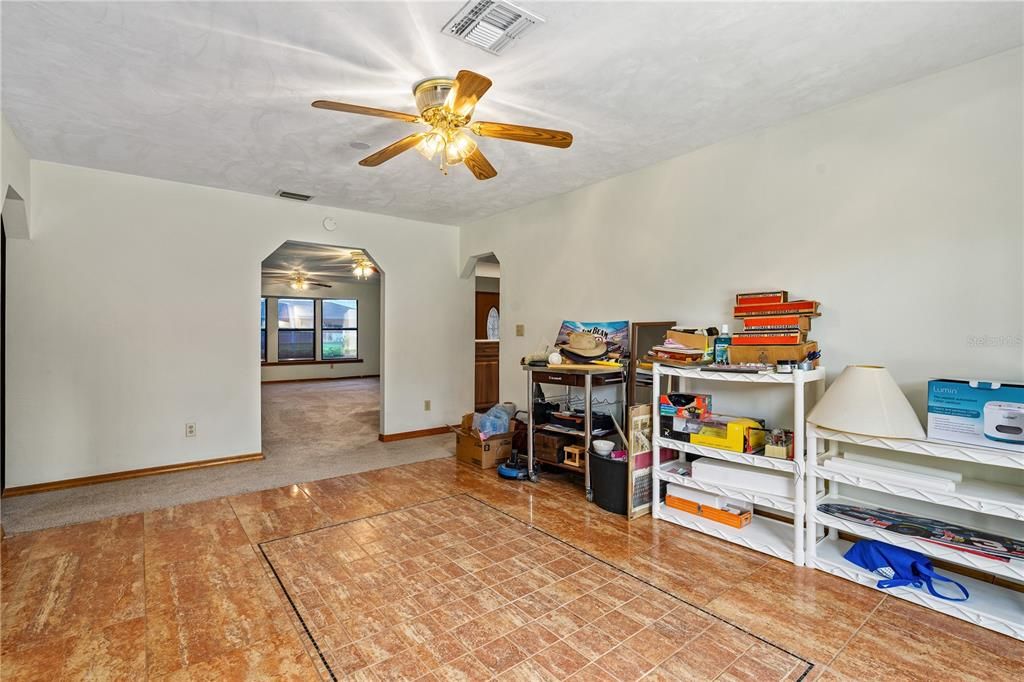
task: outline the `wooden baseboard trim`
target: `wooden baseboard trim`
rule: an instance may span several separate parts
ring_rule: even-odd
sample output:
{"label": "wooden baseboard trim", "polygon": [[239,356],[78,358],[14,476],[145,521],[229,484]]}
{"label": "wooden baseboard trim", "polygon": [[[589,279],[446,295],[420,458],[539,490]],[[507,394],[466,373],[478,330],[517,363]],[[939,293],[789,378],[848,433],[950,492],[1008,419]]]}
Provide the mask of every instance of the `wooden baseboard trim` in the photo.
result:
{"label": "wooden baseboard trim", "polygon": [[6,488],[3,493],[3,498],[84,486],[161,474],[244,462],[264,460],[262,452],[253,453],[196,461],[109,473],[28,485]]}
{"label": "wooden baseboard trim", "polygon": [[417,438],[443,434],[451,432],[451,427],[447,426],[441,426],[432,428],[412,431],[394,433],[390,434],[379,434],[379,440],[382,442],[391,442]]}
{"label": "wooden baseboard trim", "polygon": [[352,379],[379,378],[380,374],[369,374],[365,375],[361,375],[338,377],[319,377],[296,379],[261,380],[261,383],[287,383],[304,382],[327,381],[334,381]]}

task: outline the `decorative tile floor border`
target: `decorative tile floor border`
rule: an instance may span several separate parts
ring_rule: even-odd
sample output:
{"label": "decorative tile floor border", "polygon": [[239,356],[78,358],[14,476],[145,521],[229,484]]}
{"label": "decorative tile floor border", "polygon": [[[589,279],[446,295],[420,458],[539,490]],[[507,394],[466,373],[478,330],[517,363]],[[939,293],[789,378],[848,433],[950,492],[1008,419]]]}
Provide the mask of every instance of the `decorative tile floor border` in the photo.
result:
{"label": "decorative tile floor border", "polygon": [[[429,604],[433,597],[427,594],[436,588],[458,582],[469,583],[476,573],[483,573],[483,581],[494,578],[485,569],[493,568],[500,573],[495,582],[484,583],[486,592],[495,592],[489,588],[498,587],[510,597],[501,596],[506,600],[497,610],[492,605],[476,613],[475,618],[463,624],[476,623],[483,615],[510,614],[505,609],[515,601],[520,608],[511,610],[531,619],[524,624],[511,626],[506,622],[505,627],[519,632],[544,620],[546,624],[555,626],[555,612],[566,621],[573,619],[585,623],[566,635],[553,633],[548,629],[540,629],[558,640],[539,654],[524,654],[522,646],[510,653],[519,662],[504,670],[502,660],[490,659],[486,664],[495,666],[489,670],[482,666],[472,671],[462,670],[473,679],[476,672],[484,672],[489,676],[515,669],[529,677],[529,665],[539,674],[549,674],[555,677],[568,677],[559,673],[559,665],[570,666],[572,673],[583,670],[593,671],[596,660],[617,652],[607,665],[620,665],[623,657],[628,658],[636,652],[632,649],[624,649],[622,642],[613,646],[611,651],[588,659],[588,663],[572,668],[565,660],[553,655],[543,658],[543,663],[537,664],[538,656],[565,643],[604,619],[609,619],[607,625],[615,625],[609,616],[623,612],[617,609],[642,601],[641,608],[661,606],[665,612],[659,619],[645,622],[646,617],[654,617],[655,610],[645,615],[634,613],[634,621],[641,626],[640,633],[649,630],[651,625],[663,624],[666,616],[679,607],[667,608],[668,604],[677,603],[729,629],[709,636],[706,644],[727,639],[732,630],[794,660],[784,679],[800,682],[815,668],[807,659],[727,621],[713,612],[654,585],[633,573],[557,537],[469,494],[459,494],[440,498],[381,513],[307,530],[295,535],[266,541],[258,545],[261,553],[325,670],[332,680],[344,679],[357,670],[364,672],[374,667],[385,666],[381,673],[402,674],[389,664],[397,665],[398,652],[376,650],[379,644],[389,644],[388,637],[404,637],[393,632],[396,628],[420,622],[424,613],[446,611],[449,604],[436,603],[406,621],[396,622],[375,632],[380,622],[359,622],[365,611],[389,609],[387,613],[397,608],[390,600],[400,603],[412,602],[417,605],[416,596]],[[474,503],[494,515],[506,519],[506,523],[497,523],[496,535],[491,536],[484,532],[477,534],[470,525],[464,524],[456,529],[460,531],[445,540],[448,544],[433,548],[428,547],[440,535],[449,535],[442,531],[416,546],[412,558],[401,559],[394,553],[411,541],[389,537],[386,530],[375,529],[377,524],[389,525],[385,517],[396,517],[400,523],[417,520],[431,531],[449,518],[439,517],[436,523],[416,516],[433,506],[429,513],[452,510],[452,502],[457,506],[464,501]],[[587,588],[578,595],[570,595],[565,602],[553,607],[533,603],[543,591],[576,584],[586,578],[583,574],[595,566],[601,566],[603,577],[613,572],[613,577]],[[317,583],[326,588],[333,579],[335,585],[352,604],[350,609],[353,619],[332,626],[332,618],[338,615],[331,609],[311,605],[308,595],[313,594],[322,599],[313,585]],[[697,633],[685,636],[684,643],[659,664],[650,664],[650,658],[645,659],[652,673],[662,672],[662,679],[672,679],[671,666],[672,658],[687,651],[686,645],[709,634],[713,626],[706,626]],[[429,588],[407,595],[403,589],[401,572],[417,567],[418,580],[437,580],[427,571],[440,570],[445,578]],[[381,578],[374,573],[386,574],[392,581],[377,586],[383,595],[391,595],[380,601],[376,592],[368,591],[364,595],[357,589],[354,594],[343,586],[344,581],[358,581],[362,577],[381,583]],[[571,569],[569,565],[563,567],[559,562],[563,558],[571,565],[574,555],[579,555],[593,562],[566,573],[574,581],[560,581],[558,573],[541,566],[560,564],[557,569]],[[503,632],[492,640],[468,647],[460,659],[473,658],[475,665],[480,663],[469,653],[488,649],[493,644],[506,639],[513,632]],[[624,595],[617,596],[613,584],[616,577],[621,584],[627,578],[637,590],[642,591],[643,600]],[[304,559],[312,559],[312,552],[324,552],[323,543],[313,540],[313,536],[324,536],[324,541],[334,546],[330,561],[307,563]],[[355,662],[339,659],[337,642],[332,650],[329,642],[319,641],[328,638],[334,639],[334,633],[341,633],[342,646],[346,653],[361,657]],[[608,610],[592,621],[586,616],[576,616],[567,609],[570,604],[578,610],[591,606]],[[345,572],[343,579],[337,580],[322,573],[313,581],[302,570],[336,570],[340,566]],[[415,671],[416,661],[407,655],[417,646],[414,632],[411,637],[402,640],[414,646],[401,651],[403,660]],[[756,643],[742,649],[722,671],[740,663],[748,649],[753,650]],[[352,532],[367,538],[367,545],[380,550],[371,555],[352,536]],[[287,543],[301,544],[295,553],[304,558],[301,562],[289,556],[289,551],[283,546]],[[521,608],[538,605],[540,616],[525,615]],[[536,573],[539,587],[530,584],[523,572]],[[361,569],[364,563],[368,569],[365,573],[352,573],[345,565],[351,565]],[[471,567],[480,561],[482,557],[493,562],[474,571]],[[531,560],[523,555],[530,555],[536,559],[529,570],[522,562]],[[606,590],[609,594],[602,600],[594,596],[598,590]],[[515,571],[499,564],[508,561],[514,564],[518,561]],[[523,528],[507,540],[509,530],[514,527]],[[433,662],[436,668],[430,669],[428,664],[424,670],[435,670],[447,662]],[[444,630],[447,636],[453,635],[459,627]],[[363,626],[369,634],[362,638],[357,638]],[[424,655],[429,655],[427,646],[423,644],[419,648]],[[535,547],[541,536],[547,540],[543,546]],[[520,548],[529,543],[530,549],[508,549],[516,544]],[[388,633],[380,638],[381,642],[371,642],[381,632]],[[444,558],[436,556],[428,561],[424,557],[440,553]],[[427,643],[436,635],[428,634],[423,636]],[[348,556],[339,561],[337,551]],[[297,577],[292,574],[300,564],[301,568]],[[535,600],[518,602],[530,596]],[[498,650],[494,656],[501,657],[502,651]],[[485,526],[490,529],[490,523],[484,519]],[[546,670],[539,670],[538,665],[546,666]],[[626,600],[614,606],[617,599]],[[579,599],[590,595],[591,600]],[[522,595],[516,596],[517,591],[524,591]],[[565,654],[564,650],[553,653]],[[544,580],[551,581],[542,586]],[[752,663],[759,663],[755,657]],[[467,598],[475,598],[472,593]],[[520,582],[513,584],[515,578]]]}

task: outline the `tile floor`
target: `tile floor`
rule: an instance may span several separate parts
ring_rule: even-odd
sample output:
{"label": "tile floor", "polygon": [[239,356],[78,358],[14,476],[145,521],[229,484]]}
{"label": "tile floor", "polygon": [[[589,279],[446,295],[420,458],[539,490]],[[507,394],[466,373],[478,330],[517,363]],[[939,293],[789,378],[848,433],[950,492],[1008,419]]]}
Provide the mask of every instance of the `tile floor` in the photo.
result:
{"label": "tile floor", "polygon": [[[324,659],[339,678],[368,679],[486,679],[499,672],[502,679],[544,680],[575,676],[588,679],[798,679],[809,667],[805,680],[1018,680],[1024,667],[1024,644],[819,572],[803,569],[646,517],[631,522],[588,505],[573,482],[552,475],[538,484],[504,482],[448,458],[8,537],[0,545],[0,679],[188,680],[330,679]],[[524,573],[523,557],[541,563]],[[436,510],[436,518],[414,508]]]}

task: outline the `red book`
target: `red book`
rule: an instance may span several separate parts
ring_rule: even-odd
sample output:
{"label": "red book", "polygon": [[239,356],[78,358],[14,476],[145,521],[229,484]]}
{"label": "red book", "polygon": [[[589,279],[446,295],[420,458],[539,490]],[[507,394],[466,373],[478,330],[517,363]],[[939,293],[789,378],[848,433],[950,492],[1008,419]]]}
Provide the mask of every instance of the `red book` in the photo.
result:
{"label": "red book", "polygon": [[738,346],[749,345],[797,345],[806,342],[806,332],[798,330],[786,330],[780,331],[738,332],[733,335],[731,343]]}
{"label": "red book", "polygon": [[818,302],[802,300],[788,302],[738,305],[734,306],[734,316],[738,318],[753,316],[778,315],[791,315],[818,316]]}
{"label": "red book", "polygon": [[807,316],[795,315],[767,315],[763,316],[747,317],[742,319],[743,325],[743,331],[757,331],[792,330],[809,331],[811,326],[811,318]]}
{"label": "red book", "polygon": [[775,291],[773,292],[758,292],[740,293],[736,294],[735,299],[736,305],[756,304],[767,303],[780,303],[788,301],[788,291]]}

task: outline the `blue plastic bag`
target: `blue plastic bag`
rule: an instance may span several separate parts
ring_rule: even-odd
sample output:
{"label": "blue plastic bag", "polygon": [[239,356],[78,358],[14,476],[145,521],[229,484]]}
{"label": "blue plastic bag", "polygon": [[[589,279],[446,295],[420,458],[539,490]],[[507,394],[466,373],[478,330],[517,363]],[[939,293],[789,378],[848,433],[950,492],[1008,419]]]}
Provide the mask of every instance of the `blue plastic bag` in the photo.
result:
{"label": "blue plastic bag", "polygon": [[[882,589],[905,586],[924,587],[935,597],[952,601],[966,601],[969,597],[968,591],[962,584],[937,574],[929,558],[921,553],[874,540],[859,540],[843,555],[848,561],[883,577],[875,586]],[[947,596],[936,591],[933,585],[934,580],[950,583],[962,591],[963,597]]]}
{"label": "blue plastic bag", "polygon": [[478,431],[484,440],[495,434],[503,434],[509,431],[510,418],[507,410],[500,405],[496,405],[483,415],[478,415],[479,419],[474,418],[474,426]]}

